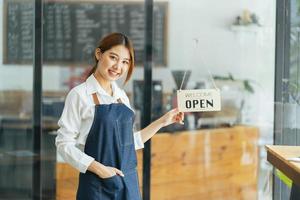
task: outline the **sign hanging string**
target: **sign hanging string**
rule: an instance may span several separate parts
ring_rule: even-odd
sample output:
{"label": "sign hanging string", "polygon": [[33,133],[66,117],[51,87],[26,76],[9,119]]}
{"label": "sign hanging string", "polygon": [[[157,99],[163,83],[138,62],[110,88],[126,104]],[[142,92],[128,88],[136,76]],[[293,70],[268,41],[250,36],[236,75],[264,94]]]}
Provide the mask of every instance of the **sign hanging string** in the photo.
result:
{"label": "sign hanging string", "polygon": [[[203,58],[202,60],[200,54],[199,57],[201,61],[202,62],[205,69],[208,73],[209,75],[209,77],[211,80],[215,89],[218,89],[218,87],[217,87],[213,77],[210,71],[206,68],[206,64],[204,63]],[[185,80],[185,78],[187,70],[185,70],[184,75],[182,79],[181,86],[180,84],[180,89],[178,90],[181,90],[184,82]],[[196,45],[195,46],[195,51],[193,52],[197,52],[198,46],[198,42],[199,42],[197,38],[194,38],[194,40]]]}

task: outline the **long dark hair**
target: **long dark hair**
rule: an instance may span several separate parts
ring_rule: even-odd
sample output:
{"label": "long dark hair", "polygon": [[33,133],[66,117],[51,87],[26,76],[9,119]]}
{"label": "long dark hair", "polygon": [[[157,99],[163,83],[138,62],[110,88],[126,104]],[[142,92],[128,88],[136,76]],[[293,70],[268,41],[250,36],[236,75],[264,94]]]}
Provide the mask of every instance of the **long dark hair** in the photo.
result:
{"label": "long dark hair", "polygon": [[[115,46],[119,45],[123,45],[129,50],[130,58],[130,63],[126,78],[124,84],[127,83],[131,76],[135,65],[134,58],[134,51],[132,43],[129,38],[125,35],[121,33],[112,33],[105,36],[105,37],[101,39],[96,49],[99,48],[101,52],[102,53],[103,53],[108,50]],[[89,73],[87,77],[88,77],[96,71],[98,61],[96,57],[97,56],[94,56],[95,64]]]}

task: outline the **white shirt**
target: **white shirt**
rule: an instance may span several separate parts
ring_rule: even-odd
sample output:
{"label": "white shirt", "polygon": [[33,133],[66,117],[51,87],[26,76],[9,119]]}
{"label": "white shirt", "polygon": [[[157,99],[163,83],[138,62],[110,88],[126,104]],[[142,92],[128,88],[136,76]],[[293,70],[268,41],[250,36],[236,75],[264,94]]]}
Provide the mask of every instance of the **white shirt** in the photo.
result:
{"label": "white shirt", "polygon": [[[95,159],[83,152],[85,143],[94,118],[95,108],[95,104],[93,100],[92,94],[96,93],[101,105],[102,104],[107,104],[116,103],[118,98],[127,106],[132,109],[130,105],[129,100],[125,92],[119,88],[115,82],[112,82],[113,97],[111,96],[102,88],[93,75],[91,75],[85,82],[71,89],[66,98],[62,115],[58,122],[58,126],[60,127],[57,132],[56,142],[57,150],[64,160],[82,173],[85,173],[88,167]],[[134,132],[134,139],[135,149],[140,149],[144,147],[140,132]]]}

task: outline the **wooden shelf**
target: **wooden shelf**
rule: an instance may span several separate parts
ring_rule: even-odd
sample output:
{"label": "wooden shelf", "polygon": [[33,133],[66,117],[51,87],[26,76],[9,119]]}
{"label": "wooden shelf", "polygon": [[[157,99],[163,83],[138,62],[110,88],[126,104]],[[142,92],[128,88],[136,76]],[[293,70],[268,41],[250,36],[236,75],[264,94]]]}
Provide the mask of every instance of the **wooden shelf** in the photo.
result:
{"label": "wooden shelf", "polygon": [[230,28],[231,31],[238,32],[250,32],[255,33],[259,32],[262,28],[261,26],[255,25],[231,25]]}

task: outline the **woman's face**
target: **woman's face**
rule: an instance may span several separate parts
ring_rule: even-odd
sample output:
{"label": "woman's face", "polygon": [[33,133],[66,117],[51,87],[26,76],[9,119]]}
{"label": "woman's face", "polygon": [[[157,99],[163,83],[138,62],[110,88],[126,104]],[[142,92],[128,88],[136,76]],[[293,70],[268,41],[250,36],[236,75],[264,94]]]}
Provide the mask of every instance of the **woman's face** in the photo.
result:
{"label": "woman's face", "polygon": [[107,81],[114,81],[118,79],[124,75],[128,71],[130,64],[130,54],[128,49],[123,45],[117,45],[108,50],[103,53],[101,53],[100,48],[96,49],[95,55],[98,60],[98,62],[96,72],[102,78]]}

